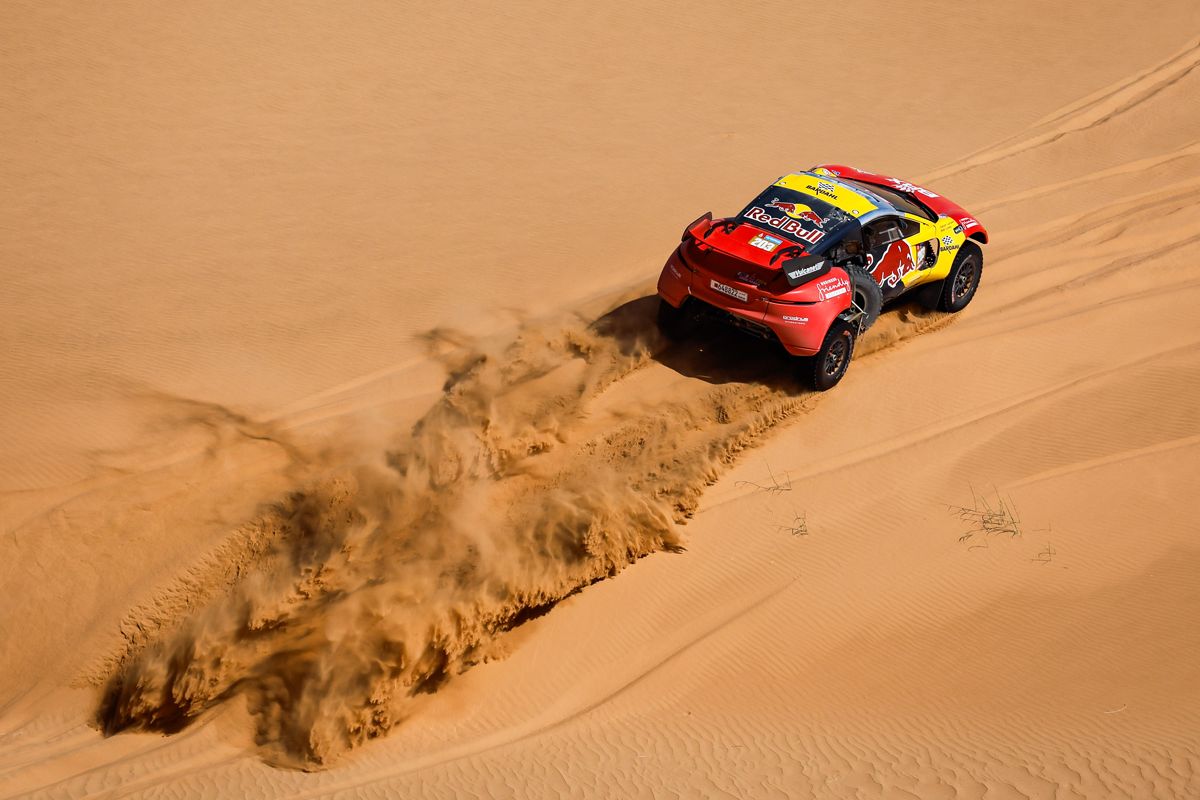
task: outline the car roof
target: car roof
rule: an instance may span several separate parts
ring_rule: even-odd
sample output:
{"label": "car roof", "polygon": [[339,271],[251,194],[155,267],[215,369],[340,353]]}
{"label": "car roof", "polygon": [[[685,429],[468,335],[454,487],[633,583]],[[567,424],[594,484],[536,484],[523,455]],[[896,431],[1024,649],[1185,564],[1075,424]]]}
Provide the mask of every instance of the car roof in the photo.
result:
{"label": "car roof", "polygon": [[861,218],[879,210],[895,211],[895,207],[884,198],[859,186],[851,186],[833,177],[806,172],[786,174],[772,185],[789,189],[825,202],[856,218]]}

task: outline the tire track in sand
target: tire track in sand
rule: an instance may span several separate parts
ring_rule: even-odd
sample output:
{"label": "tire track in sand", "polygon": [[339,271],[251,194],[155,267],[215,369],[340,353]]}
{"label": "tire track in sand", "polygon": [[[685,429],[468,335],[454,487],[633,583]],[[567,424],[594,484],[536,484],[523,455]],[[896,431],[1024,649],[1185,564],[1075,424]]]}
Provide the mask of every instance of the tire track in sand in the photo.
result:
{"label": "tire track in sand", "polygon": [[924,176],[922,182],[934,181],[963,174],[968,171],[1022,154],[1030,150],[1054,144],[1065,137],[1098,127],[1138,107],[1184,79],[1200,65],[1200,40],[1193,40],[1176,54],[1151,68],[1130,78],[1126,78],[1080,101],[1071,104],[1050,115],[1022,133],[957,160]]}

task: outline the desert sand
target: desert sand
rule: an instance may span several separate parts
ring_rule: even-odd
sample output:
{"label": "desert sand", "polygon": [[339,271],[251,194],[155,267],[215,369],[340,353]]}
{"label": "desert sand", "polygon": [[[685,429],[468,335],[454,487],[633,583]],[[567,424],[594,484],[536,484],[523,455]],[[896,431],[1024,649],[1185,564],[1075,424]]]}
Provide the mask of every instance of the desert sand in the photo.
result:
{"label": "desert sand", "polygon": [[[5,3],[0,16],[0,797],[800,797],[1011,798],[1200,797],[1200,552],[1195,495],[1200,456],[1200,8],[1193,0],[1156,3],[804,4],[768,1],[747,5],[205,3]],[[970,307],[953,317],[900,303],[868,333],[843,384],[820,396],[800,390],[783,359],[732,334],[669,347],[653,329],[653,282],[685,223],[707,210],[728,215],[777,175],[823,162],[843,162],[917,181],[962,203],[989,227],[983,287]]]}

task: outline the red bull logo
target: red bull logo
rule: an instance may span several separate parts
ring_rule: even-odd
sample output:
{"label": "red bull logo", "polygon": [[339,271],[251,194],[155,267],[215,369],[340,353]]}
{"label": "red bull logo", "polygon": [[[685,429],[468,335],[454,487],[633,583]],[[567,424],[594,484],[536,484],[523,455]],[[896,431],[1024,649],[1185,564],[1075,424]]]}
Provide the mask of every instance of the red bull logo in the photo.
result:
{"label": "red bull logo", "polygon": [[776,208],[782,211],[789,217],[796,220],[805,220],[819,227],[823,227],[824,219],[809,206],[804,204],[781,201],[775,199],[766,205],[767,208]]}
{"label": "red bull logo", "polygon": [[[814,229],[806,230],[802,227],[800,219],[790,218],[787,214],[776,217],[772,216],[763,208],[756,206],[747,211],[744,216],[747,220],[774,228],[782,232],[792,235],[798,239],[814,245],[826,236],[823,231]],[[806,208],[797,204],[788,204]]]}

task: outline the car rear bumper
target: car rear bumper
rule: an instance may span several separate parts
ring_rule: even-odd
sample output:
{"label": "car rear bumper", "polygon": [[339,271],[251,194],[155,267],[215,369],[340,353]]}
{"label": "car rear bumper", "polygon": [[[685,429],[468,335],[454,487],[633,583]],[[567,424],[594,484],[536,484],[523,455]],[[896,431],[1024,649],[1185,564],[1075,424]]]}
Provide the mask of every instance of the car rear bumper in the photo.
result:
{"label": "car rear bumper", "polygon": [[680,308],[687,304],[704,316],[762,339],[778,341],[791,355],[808,356],[817,353],[833,320],[850,306],[848,293],[835,295],[826,300],[810,303],[792,303],[775,301],[753,294],[754,287],[733,286],[746,294],[746,301],[741,301],[713,289],[714,282],[729,288],[730,280],[707,274],[704,269],[694,269],[682,263],[677,253],[673,253],[664,267],[658,282],[658,295],[675,308]]}

